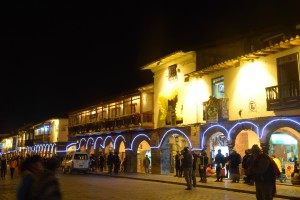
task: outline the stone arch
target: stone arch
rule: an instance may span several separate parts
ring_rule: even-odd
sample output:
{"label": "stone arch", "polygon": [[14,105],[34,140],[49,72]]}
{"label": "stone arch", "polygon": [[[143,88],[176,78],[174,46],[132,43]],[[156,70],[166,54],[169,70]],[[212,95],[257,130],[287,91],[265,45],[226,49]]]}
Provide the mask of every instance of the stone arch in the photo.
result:
{"label": "stone arch", "polygon": [[86,150],[86,145],[87,139],[85,138],[81,138],[79,141],[77,151],[85,152]]}
{"label": "stone arch", "polygon": [[97,152],[101,152],[103,148],[103,144],[102,146],[103,141],[104,141],[102,137],[96,137],[94,141],[94,151]]}
{"label": "stone arch", "polygon": [[[262,129],[260,138],[261,140],[261,145],[264,152],[267,153],[269,152],[270,139],[272,134],[279,131],[280,130],[285,130],[287,134],[295,138],[298,142],[298,148],[299,150],[300,143],[300,123],[297,121],[293,119],[287,118],[282,118],[278,119],[275,119],[270,121],[264,125]],[[299,151],[298,152],[298,158],[299,156]]]}
{"label": "stone arch", "polygon": [[89,155],[93,154],[94,152],[94,138],[93,137],[89,137],[86,142],[86,150]]}

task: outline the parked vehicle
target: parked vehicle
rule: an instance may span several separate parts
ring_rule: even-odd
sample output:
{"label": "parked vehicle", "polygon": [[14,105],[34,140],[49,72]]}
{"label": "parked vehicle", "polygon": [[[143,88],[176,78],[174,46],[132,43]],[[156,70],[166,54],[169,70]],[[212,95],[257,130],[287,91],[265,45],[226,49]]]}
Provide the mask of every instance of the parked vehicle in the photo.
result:
{"label": "parked vehicle", "polygon": [[90,156],[85,152],[71,152],[64,157],[61,164],[62,171],[64,174],[67,173],[72,173],[73,171],[77,171],[78,173],[82,172],[84,173],[88,173],[90,169]]}

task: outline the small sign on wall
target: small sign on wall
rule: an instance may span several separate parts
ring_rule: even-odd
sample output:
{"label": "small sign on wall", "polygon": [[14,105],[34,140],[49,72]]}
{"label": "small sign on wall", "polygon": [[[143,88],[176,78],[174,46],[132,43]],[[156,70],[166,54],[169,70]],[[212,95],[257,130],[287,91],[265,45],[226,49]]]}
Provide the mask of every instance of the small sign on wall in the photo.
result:
{"label": "small sign on wall", "polygon": [[256,105],[255,101],[250,101],[248,106],[250,111],[256,111],[257,106]]}

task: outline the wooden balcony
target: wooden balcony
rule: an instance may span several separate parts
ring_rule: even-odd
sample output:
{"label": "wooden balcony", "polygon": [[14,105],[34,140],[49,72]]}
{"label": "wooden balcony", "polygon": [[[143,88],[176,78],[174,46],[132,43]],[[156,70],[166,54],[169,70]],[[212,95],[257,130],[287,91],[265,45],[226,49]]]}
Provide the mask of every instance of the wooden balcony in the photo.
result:
{"label": "wooden balcony", "polygon": [[268,87],[266,89],[266,95],[267,109],[268,111],[283,110],[300,109],[300,89],[299,91],[300,82],[292,82],[288,84],[287,84]]}
{"label": "wooden balcony", "polygon": [[85,134],[86,133],[96,132],[117,131],[124,130],[136,127],[147,128],[153,128],[153,114],[154,113],[150,112],[149,113],[145,113],[141,114],[138,113],[126,116],[124,116],[112,119],[109,119],[93,123],[89,123],[77,125],[69,126],[69,135]]}

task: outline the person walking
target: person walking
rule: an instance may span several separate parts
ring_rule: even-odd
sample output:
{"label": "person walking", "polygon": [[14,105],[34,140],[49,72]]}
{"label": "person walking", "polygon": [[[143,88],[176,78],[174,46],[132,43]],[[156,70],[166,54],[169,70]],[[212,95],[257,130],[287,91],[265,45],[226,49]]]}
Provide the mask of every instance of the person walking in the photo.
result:
{"label": "person walking", "polygon": [[232,150],[229,156],[228,155],[229,167],[229,171],[232,181],[230,182],[235,183],[239,183],[240,177],[240,173],[239,166],[241,163],[241,157],[239,153],[238,154],[236,150]]}
{"label": "person walking", "polygon": [[[253,178],[255,183],[256,195],[256,199],[259,200],[272,200],[276,192],[276,177],[274,167],[272,163],[272,159],[266,154],[265,154],[257,144],[254,144],[251,149],[251,152],[254,157],[253,164],[250,169],[251,173],[253,174]],[[274,165],[276,165],[275,162]]]}
{"label": "person walking", "polygon": [[187,187],[185,190],[190,190],[192,189],[192,185],[193,177],[192,178],[193,170],[193,158],[192,154],[189,150],[188,147],[184,147],[183,152],[183,156],[182,163],[184,172],[184,176],[186,181]]}
{"label": "person walking", "polygon": [[1,170],[1,178],[2,180],[6,178],[5,177],[7,170],[7,160],[4,154],[3,154],[1,158],[0,164]]}
{"label": "person walking", "polygon": [[224,168],[225,164],[225,158],[223,154],[221,153],[221,149],[218,149],[218,152],[215,157],[215,162],[214,162],[216,166],[216,177],[218,179],[214,181],[217,182],[223,182],[223,176],[221,174],[221,169]]}
{"label": "person walking", "polygon": [[60,187],[59,181],[56,175],[57,170],[58,166],[58,160],[55,158],[49,158],[45,164],[44,168],[38,176],[32,188],[33,199],[36,200],[61,200],[62,198],[62,193]]}
{"label": "person walking", "polygon": [[150,158],[149,160],[148,155],[145,155],[145,158],[143,160],[143,165],[145,169],[145,173],[150,173]]}
{"label": "person walking", "polygon": [[12,157],[9,161],[8,163],[10,170],[10,176],[12,180],[13,178],[13,177],[15,170],[17,167],[17,161],[16,157]]}
{"label": "person walking", "polygon": [[33,193],[34,195],[33,187],[35,182],[42,171],[43,170],[43,166],[41,157],[37,155],[33,155],[35,156],[28,156],[24,161],[20,167],[21,173],[21,178],[17,191],[17,200],[29,200],[33,199]]}

